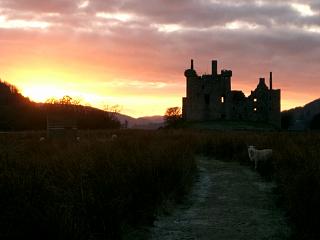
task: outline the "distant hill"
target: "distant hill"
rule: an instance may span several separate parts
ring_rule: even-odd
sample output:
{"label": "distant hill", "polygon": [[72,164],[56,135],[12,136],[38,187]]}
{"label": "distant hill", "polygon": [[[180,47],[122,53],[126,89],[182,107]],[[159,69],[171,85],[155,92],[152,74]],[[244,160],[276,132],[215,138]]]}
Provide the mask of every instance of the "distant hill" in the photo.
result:
{"label": "distant hill", "polygon": [[164,125],[163,116],[148,116],[137,118],[130,117],[130,116],[118,113],[117,112],[116,116],[122,124],[123,126],[127,120],[128,124],[127,128],[151,129],[156,129],[163,126]]}
{"label": "distant hill", "polygon": [[282,117],[282,128],[285,129],[296,131],[309,130],[307,129],[314,130],[319,130],[320,128],[320,99],[317,99],[307,104],[302,107],[298,107],[288,110],[284,111],[281,113]]}

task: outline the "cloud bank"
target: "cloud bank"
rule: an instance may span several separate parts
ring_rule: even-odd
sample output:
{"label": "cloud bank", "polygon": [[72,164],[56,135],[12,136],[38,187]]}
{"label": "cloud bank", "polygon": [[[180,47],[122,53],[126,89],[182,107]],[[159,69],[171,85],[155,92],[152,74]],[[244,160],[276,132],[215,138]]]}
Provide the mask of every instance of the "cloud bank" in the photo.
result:
{"label": "cloud bank", "polygon": [[[218,59],[221,68],[230,68],[234,71],[233,88],[242,88],[248,93],[255,85],[260,76],[267,76],[269,71],[274,71],[275,87],[283,89],[284,105],[303,104],[317,97],[320,87],[318,83],[320,74],[320,2],[316,0],[295,1],[257,0],[234,1],[230,0],[110,0],[106,1],[94,0],[50,0],[46,1],[26,0],[0,0],[0,65],[6,66],[15,63],[17,59],[40,58],[64,59],[65,63],[72,68],[82,65],[113,77],[106,79],[100,78],[95,81],[105,81],[107,86],[115,88],[120,92],[125,87],[125,95],[141,94],[141,83],[146,82],[146,93],[179,98],[184,95],[184,83],[183,70],[189,67],[189,59],[194,57],[196,70],[200,73],[210,72],[210,59]],[[121,78],[121,84],[115,83],[116,78]],[[129,93],[128,86],[133,90]]]}

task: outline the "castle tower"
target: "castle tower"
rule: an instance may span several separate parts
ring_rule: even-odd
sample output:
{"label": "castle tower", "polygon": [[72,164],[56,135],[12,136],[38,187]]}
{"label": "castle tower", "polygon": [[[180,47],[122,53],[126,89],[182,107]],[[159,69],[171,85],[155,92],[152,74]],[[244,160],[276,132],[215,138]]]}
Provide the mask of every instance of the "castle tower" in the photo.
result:
{"label": "castle tower", "polygon": [[191,65],[189,69],[185,70],[184,74],[186,78],[186,96],[183,100],[183,118],[189,121],[198,121],[217,120],[227,116],[226,115],[227,97],[231,89],[231,81],[232,71],[228,70],[222,70],[220,75],[217,68],[218,64],[217,60],[211,60],[211,67],[212,69],[211,74],[207,75],[198,76],[194,68],[194,62],[191,58]]}
{"label": "castle tower", "polygon": [[217,76],[217,60],[212,60],[212,76]]}

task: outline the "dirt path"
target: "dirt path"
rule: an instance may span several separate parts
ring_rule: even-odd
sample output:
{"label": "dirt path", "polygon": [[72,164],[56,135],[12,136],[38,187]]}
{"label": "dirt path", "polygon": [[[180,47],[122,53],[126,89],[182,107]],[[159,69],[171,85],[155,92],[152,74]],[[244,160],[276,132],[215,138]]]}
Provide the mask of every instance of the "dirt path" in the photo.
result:
{"label": "dirt path", "polygon": [[200,240],[217,239],[221,240],[244,239],[287,239],[289,234],[289,229],[285,222],[283,211],[276,208],[274,200],[275,196],[272,194],[273,184],[264,181],[258,174],[247,167],[239,165],[238,163],[228,163],[210,159],[200,158],[199,161],[200,174],[187,200],[183,204],[178,206],[169,216],[162,216],[158,218],[150,232],[149,238],[155,240],[165,239],[166,240],[195,239]]}

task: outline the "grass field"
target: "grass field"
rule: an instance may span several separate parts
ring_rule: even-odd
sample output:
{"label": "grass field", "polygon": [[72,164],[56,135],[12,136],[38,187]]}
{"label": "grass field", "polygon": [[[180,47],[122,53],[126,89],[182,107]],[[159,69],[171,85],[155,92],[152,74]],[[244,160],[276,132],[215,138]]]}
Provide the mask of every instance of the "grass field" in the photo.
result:
{"label": "grass field", "polygon": [[[237,161],[249,165],[247,153],[247,145],[255,145],[262,148],[272,148],[274,152],[272,163],[258,170],[267,179],[274,179],[278,185],[277,191],[283,198],[278,202],[287,210],[288,216],[295,230],[293,238],[300,239],[320,239],[319,207],[320,197],[320,133],[257,132],[170,130],[154,131],[132,130],[119,130],[117,131],[98,131],[80,132],[80,142],[64,139],[38,142],[42,132],[0,134],[0,239],[90,239],[121,239],[121,235],[128,230],[144,224],[151,224],[157,212],[164,208],[168,202],[172,203],[180,201],[188,190],[196,173],[196,163],[194,159],[195,155],[206,155],[228,161]],[[111,134],[118,134],[116,141],[110,141]]]}

